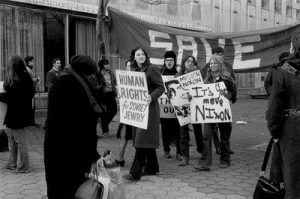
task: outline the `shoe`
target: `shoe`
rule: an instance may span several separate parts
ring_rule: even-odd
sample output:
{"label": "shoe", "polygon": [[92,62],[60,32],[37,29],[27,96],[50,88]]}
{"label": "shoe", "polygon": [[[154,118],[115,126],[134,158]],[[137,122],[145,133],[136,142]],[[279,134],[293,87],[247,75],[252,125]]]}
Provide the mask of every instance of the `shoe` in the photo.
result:
{"label": "shoe", "polygon": [[16,164],[11,164],[13,165],[7,165],[2,168],[5,169],[10,170],[14,170],[18,167],[17,166]]}
{"label": "shoe", "polygon": [[170,153],[169,152],[165,152],[164,156],[166,159],[170,159],[171,157]]}
{"label": "shoe", "polygon": [[202,165],[195,165],[194,168],[199,171],[210,171],[210,168],[206,166]]}
{"label": "shoe", "polygon": [[176,158],[178,161],[182,161],[183,158],[182,158],[181,154],[176,154]]}
{"label": "shoe", "polygon": [[149,176],[156,175],[156,172],[152,172],[142,171],[141,175],[144,176]]}
{"label": "shoe", "polygon": [[221,153],[221,152],[220,148],[216,148],[216,154],[220,155]]}
{"label": "shoe", "polygon": [[229,167],[230,163],[220,163],[219,168],[224,169]]}
{"label": "shoe", "polygon": [[189,161],[188,158],[185,157],[184,156],[178,166],[185,166],[189,165]]}
{"label": "shoe", "polygon": [[121,167],[124,167],[125,163],[125,160],[120,161],[116,159],[115,158],[115,162]]}
{"label": "shoe", "polygon": [[234,153],[231,149],[229,152],[230,154],[234,154]]}
{"label": "shoe", "polygon": [[141,179],[139,178],[134,177],[130,174],[127,174],[129,175],[124,175],[123,178],[129,181],[137,181]]}
{"label": "shoe", "polygon": [[29,173],[31,171],[28,169],[16,169],[15,172],[18,173]]}

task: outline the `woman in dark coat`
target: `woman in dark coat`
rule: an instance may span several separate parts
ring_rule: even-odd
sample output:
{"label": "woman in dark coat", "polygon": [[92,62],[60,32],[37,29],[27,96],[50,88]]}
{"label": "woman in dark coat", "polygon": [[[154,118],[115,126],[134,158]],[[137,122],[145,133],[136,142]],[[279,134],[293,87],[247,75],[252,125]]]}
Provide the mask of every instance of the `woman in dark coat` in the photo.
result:
{"label": "woman in dark coat", "polygon": [[[92,109],[86,92],[84,88],[76,78],[67,69],[57,80],[51,88],[48,98],[48,124],[46,130],[44,148],[44,157],[48,199],[55,199],[60,198],[69,199],[73,199],[76,190],[85,179],[85,173],[89,172],[91,164],[96,161],[99,157],[97,150],[97,138],[96,134],[97,116]],[[77,55],[72,57],[70,63],[72,69],[77,72],[91,89],[91,85],[88,81],[86,77],[96,72],[96,63],[88,56]]]}
{"label": "woman in dark coat", "polygon": [[[29,173],[29,161],[28,152],[26,144],[26,137],[24,128],[32,124],[31,118],[30,116],[32,112],[32,100],[34,93],[33,82],[29,74],[26,69],[25,62],[20,56],[13,56],[10,60],[8,68],[8,74],[4,83],[4,90],[6,91],[8,99],[7,100],[7,111],[5,117],[4,124],[7,126],[8,130],[7,130],[11,143],[10,157],[5,167],[6,169],[15,170],[20,173]],[[17,169],[17,159],[18,153],[19,151],[20,155],[20,164]]]}
{"label": "woman in dark coat", "polygon": [[[134,60],[131,67],[137,71],[145,72],[149,94],[148,102],[149,106],[148,126],[147,130],[135,128],[133,134],[133,145],[136,149],[134,161],[131,167],[129,175],[124,176],[125,179],[130,180],[139,180],[142,174],[143,166],[145,166],[144,173],[154,175],[159,171],[159,167],[158,163],[155,149],[159,147],[159,131],[160,111],[159,107],[158,98],[163,94],[164,90],[163,81],[159,70],[156,66],[150,65],[149,58],[146,53],[142,48],[135,48],[131,53],[132,60]],[[144,163],[147,158],[147,164]]]}
{"label": "woman in dark coat", "polygon": [[285,199],[296,199],[300,198],[300,138],[299,134],[300,130],[300,67],[300,35],[299,33],[292,37],[292,42],[291,55],[283,60],[284,64],[274,69],[273,74],[272,90],[269,101],[267,116],[267,120],[268,128],[275,142],[279,141],[283,162],[284,184],[286,191]]}

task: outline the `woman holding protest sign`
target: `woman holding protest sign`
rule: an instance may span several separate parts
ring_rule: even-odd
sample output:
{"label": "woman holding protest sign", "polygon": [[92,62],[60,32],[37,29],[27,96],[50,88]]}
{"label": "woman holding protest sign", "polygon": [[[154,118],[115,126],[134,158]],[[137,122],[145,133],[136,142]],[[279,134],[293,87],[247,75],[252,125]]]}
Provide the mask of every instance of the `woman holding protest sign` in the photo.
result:
{"label": "woman holding protest sign", "polygon": [[[180,145],[180,126],[177,118],[161,118],[160,120],[161,124],[161,128],[163,145],[165,153],[165,158],[171,158],[170,151],[170,147],[171,137],[176,137],[175,138],[176,142],[176,159],[178,160],[182,160],[181,156]],[[162,70],[162,75],[165,76],[170,76],[175,77],[173,76],[177,73],[176,68],[176,55],[174,51],[167,51],[164,55],[164,64]],[[172,136],[172,134],[176,135]]]}
{"label": "woman holding protest sign", "polygon": [[[199,160],[199,163],[194,168],[200,171],[209,171],[212,164],[212,138],[214,131],[215,126],[218,125],[220,131],[221,137],[221,147],[220,164],[220,168],[227,168],[230,164],[230,136],[232,128],[231,122],[227,122],[223,123],[204,123],[204,132],[203,139],[204,143],[203,152],[203,158]],[[212,55],[210,62],[210,67],[207,72],[207,75],[204,81],[207,84],[211,83],[224,82],[227,90],[224,94],[224,96],[234,103],[236,102],[237,89],[233,79],[225,74],[222,69],[222,64],[219,60],[217,56]]]}
{"label": "woman holding protest sign", "polygon": [[[180,166],[185,166],[189,164],[189,124],[185,125],[180,127],[180,147],[182,155],[182,160],[179,165]],[[187,56],[182,60],[181,69],[180,73],[178,73],[174,76],[177,77],[199,70],[197,66],[197,64],[196,60],[194,56]],[[197,152],[202,153],[203,149],[203,141],[202,128],[201,124],[193,124],[194,133],[197,147]]]}
{"label": "woman holding protest sign", "polygon": [[[156,175],[157,172],[159,172],[159,167],[156,154],[156,149],[159,145],[159,122],[160,116],[158,98],[163,94],[164,90],[163,81],[159,69],[155,66],[151,65],[146,51],[139,47],[132,50],[131,57],[133,61],[132,66],[132,70],[137,71],[144,72],[146,76],[149,95],[147,101],[149,105],[148,126],[146,130],[139,128],[133,128],[133,145],[136,150],[134,160],[132,165],[130,169],[130,174],[123,177],[131,181],[135,181],[140,179],[143,173],[146,175]],[[147,164],[145,161],[147,158]]]}

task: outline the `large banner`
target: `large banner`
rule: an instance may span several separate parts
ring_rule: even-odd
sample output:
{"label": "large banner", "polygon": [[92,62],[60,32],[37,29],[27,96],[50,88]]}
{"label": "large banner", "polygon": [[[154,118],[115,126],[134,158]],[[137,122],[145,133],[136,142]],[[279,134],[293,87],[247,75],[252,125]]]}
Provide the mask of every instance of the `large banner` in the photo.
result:
{"label": "large banner", "polygon": [[147,101],[148,95],[148,90],[146,78],[145,73],[119,70],[116,70],[116,77],[118,88],[118,95],[120,107],[120,122],[126,124],[144,129],[147,129],[149,112],[149,107]]}
{"label": "large banner", "polygon": [[[170,99],[167,96],[167,90],[165,87],[165,91],[158,99],[160,107],[160,118],[176,118],[176,115],[173,107],[172,106]],[[174,79],[174,76],[162,76],[163,81],[166,82],[170,81]]]}
{"label": "large banner", "polygon": [[[6,126],[4,125],[3,124],[5,117],[7,108],[7,104],[5,103],[0,102],[0,130],[6,129]],[[4,92],[3,85],[4,82],[2,80],[0,83],[0,93]]]}
{"label": "large banner", "polygon": [[191,123],[213,123],[232,122],[232,114],[229,101],[224,95],[225,92],[227,92],[225,84],[222,82],[217,83],[209,84],[204,84],[193,87],[189,92],[192,97],[191,104]]}
{"label": "large banner", "polygon": [[234,33],[216,33],[187,30],[149,23],[126,14],[114,8],[108,7],[108,15],[110,20],[107,24],[105,33],[109,34],[109,41],[105,44],[109,46],[109,52],[105,53],[117,54],[124,58],[128,57],[132,49],[138,46],[143,47],[147,52],[152,64],[163,65],[163,56],[166,50],[174,50],[177,55],[177,63],[181,63],[184,56],[192,55],[197,58],[198,66],[202,67],[209,61],[211,54],[211,49],[215,46],[219,45],[224,47],[224,60],[233,65],[234,72],[240,72],[263,71],[267,69],[278,62],[278,56],[285,51],[289,51],[291,38],[294,33],[300,31],[300,25],[283,26],[269,29]]}

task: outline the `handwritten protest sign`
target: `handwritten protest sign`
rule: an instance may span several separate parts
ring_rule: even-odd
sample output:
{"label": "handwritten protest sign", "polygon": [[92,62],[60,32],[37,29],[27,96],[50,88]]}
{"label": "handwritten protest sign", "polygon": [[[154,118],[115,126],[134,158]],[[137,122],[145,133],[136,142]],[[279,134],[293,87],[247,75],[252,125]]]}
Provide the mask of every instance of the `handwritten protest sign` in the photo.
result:
{"label": "handwritten protest sign", "polygon": [[148,97],[148,90],[146,78],[145,73],[128,71],[116,70],[116,77],[118,88],[118,94],[120,106],[120,122],[126,124],[130,125],[144,129],[147,129],[148,123],[148,119],[149,107],[146,101]]}
{"label": "handwritten protest sign", "polygon": [[[6,126],[4,125],[3,124],[5,117],[7,108],[7,104],[5,103],[0,102],[0,130],[6,129]],[[0,84],[0,93],[5,92],[3,88],[3,83],[5,82],[1,81]]]}
{"label": "handwritten protest sign", "polygon": [[[160,106],[160,117],[163,118],[176,118],[175,112],[170,100],[167,96],[167,91],[165,88],[165,91],[158,99]],[[174,79],[174,77],[172,76],[162,76],[163,81],[166,82]]]}
{"label": "handwritten protest sign", "polygon": [[192,96],[191,105],[191,123],[215,123],[232,122],[232,114],[229,100],[223,94],[227,92],[225,84],[222,82],[218,82],[218,83],[198,85],[189,90]]}
{"label": "handwritten protest sign", "polygon": [[201,84],[203,84],[203,81],[202,76],[200,70],[195,70],[195,71],[188,73],[179,77],[177,77],[178,80],[184,90],[187,90],[191,88],[196,85]]}
{"label": "handwritten protest sign", "polygon": [[179,122],[180,126],[183,126],[190,123],[190,105],[189,101],[187,97],[187,91],[183,89],[179,82],[177,78],[165,82],[165,85],[166,89],[170,96],[170,100],[173,107],[175,111],[176,116]]}

